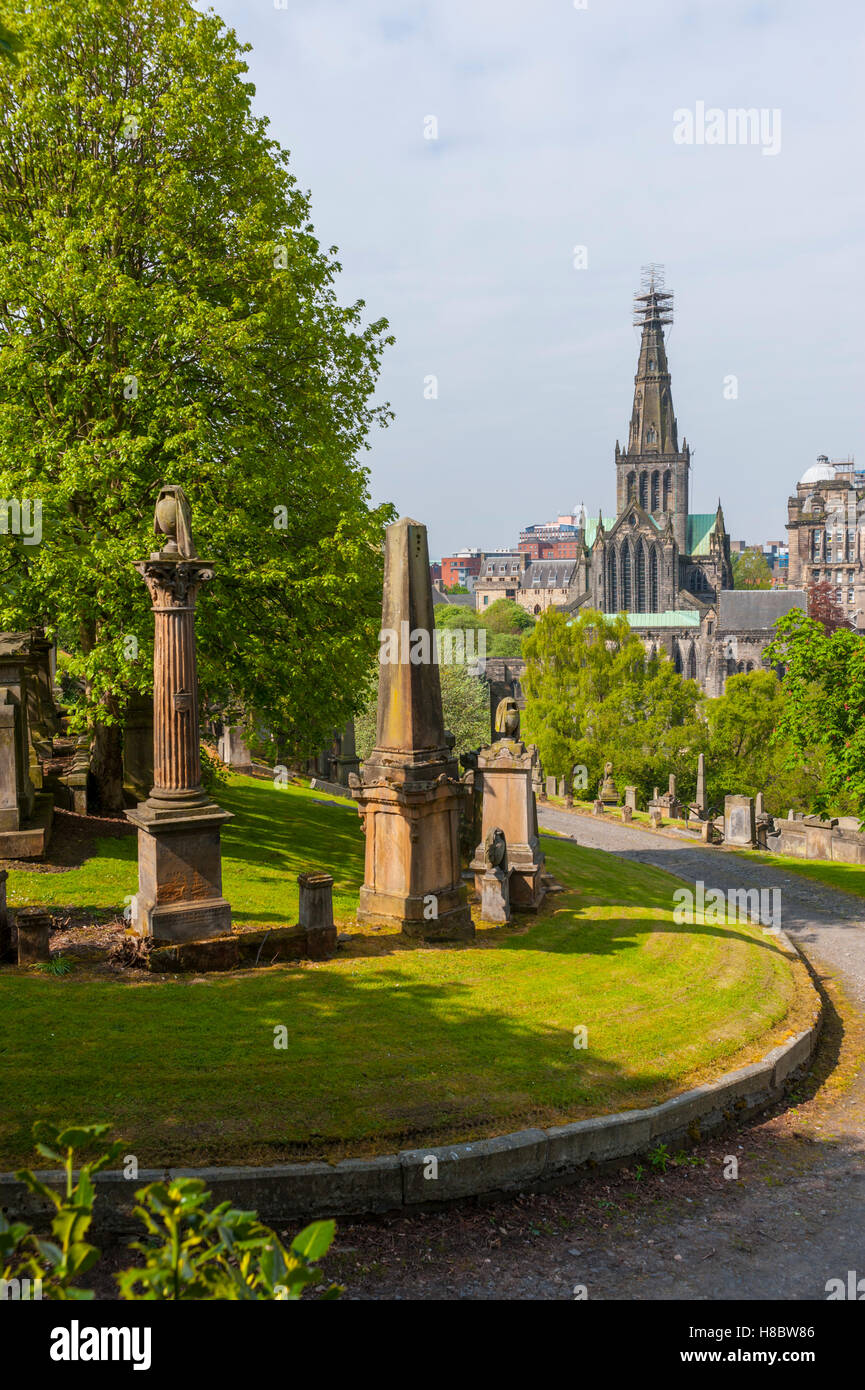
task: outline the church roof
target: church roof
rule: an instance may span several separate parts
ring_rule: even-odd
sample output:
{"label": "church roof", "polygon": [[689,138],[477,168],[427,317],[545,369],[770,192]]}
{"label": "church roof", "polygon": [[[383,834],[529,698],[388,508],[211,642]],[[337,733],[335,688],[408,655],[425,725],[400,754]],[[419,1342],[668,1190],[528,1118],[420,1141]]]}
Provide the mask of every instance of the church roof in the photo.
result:
{"label": "church roof", "polygon": [[792,590],[721,590],[719,597],[718,630],[771,630],[778,619],[795,608],[807,609],[807,595],[804,591]]}
{"label": "church roof", "polygon": [[[588,518],[585,523],[585,543],[587,548],[591,548],[594,543],[597,533],[598,522],[597,518]],[[617,517],[603,517],[603,523],[605,530],[610,531],[615,524]]]}
{"label": "church roof", "polygon": [[708,514],[689,514],[687,520],[686,544],[687,548],[687,554],[693,556],[706,555],[710,554],[709,536],[715,523],[717,512]]}
{"label": "church roof", "polygon": [[[696,610],[667,610],[659,613],[648,613],[630,612],[626,614],[630,627],[661,628],[692,627],[700,627],[700,613]],[[604,614],[605,618],[609,621],[615,620],[616,614]]]}

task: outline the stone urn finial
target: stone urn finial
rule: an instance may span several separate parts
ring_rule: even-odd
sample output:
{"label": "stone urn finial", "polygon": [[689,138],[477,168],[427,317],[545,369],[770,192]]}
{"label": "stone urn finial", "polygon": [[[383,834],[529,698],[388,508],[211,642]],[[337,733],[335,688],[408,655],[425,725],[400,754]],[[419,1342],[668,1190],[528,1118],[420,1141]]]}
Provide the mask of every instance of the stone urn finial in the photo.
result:
{"label": "stone urn finial", "polygon": [[155,535],[169,537],[159,554],[163,556],[174,556],[185,559],[198,558],[191,532],[191,510],[182,488],[175,485],[166,485],[161,488],[156,504],[153,529]]}

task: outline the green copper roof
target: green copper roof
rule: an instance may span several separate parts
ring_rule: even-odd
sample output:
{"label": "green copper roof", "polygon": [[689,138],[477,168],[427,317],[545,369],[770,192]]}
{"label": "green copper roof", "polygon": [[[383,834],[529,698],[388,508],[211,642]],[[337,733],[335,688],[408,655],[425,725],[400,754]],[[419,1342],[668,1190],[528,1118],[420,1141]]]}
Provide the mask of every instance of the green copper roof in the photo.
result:
{"label": "green copper roof", "polygon": [[[631,627],[662,628],[689,627],[700,627],[700,616],[697,610],[668,610],[660,613],[646,613],[630,612],[626,615]],[[615,620],[616,614],[604,614],[605,618],[609,621]]]}
{"label": "green copper roof", "polygon": [[[588,549],[593,545],[597,534],[598,525],[597,518],[586,519],[585,528],[585,543]],[[616,517],[603,517],[604,528],[608,531],[615,525]]]}
{"label": "green copper roof", "polygon": [[686,541],[688,554],[692,556],[709,555],[709,536],[715,523],[716,513],[711,514],[689,514],[687,521]]}

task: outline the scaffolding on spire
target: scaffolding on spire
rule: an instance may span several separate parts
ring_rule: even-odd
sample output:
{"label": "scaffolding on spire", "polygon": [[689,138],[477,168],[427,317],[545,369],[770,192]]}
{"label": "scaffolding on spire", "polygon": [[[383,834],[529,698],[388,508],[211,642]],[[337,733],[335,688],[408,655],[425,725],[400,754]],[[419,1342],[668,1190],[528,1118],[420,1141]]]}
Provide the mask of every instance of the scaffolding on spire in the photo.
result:
{"label": "scaffolding on spire", "polygon": [[673,324],[673,293],[665,290],[665,278],[663,265],[659,263],[650,263],[641,267],[641,293],[634,293],[634,326],[641,327],[651,323],[659,323],[663,329]]}

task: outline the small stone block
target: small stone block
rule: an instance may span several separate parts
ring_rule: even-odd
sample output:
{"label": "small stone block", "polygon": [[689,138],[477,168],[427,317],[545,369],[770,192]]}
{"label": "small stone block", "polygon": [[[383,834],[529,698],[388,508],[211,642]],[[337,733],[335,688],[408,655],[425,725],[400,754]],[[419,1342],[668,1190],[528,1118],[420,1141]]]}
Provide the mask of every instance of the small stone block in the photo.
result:
{"label": "small stone block", "polygon": [[18,936],[18,965],[46,962],[50,960],[50,938],[51,916],[45,909],[39,907],[19,908],[16,917]]}

